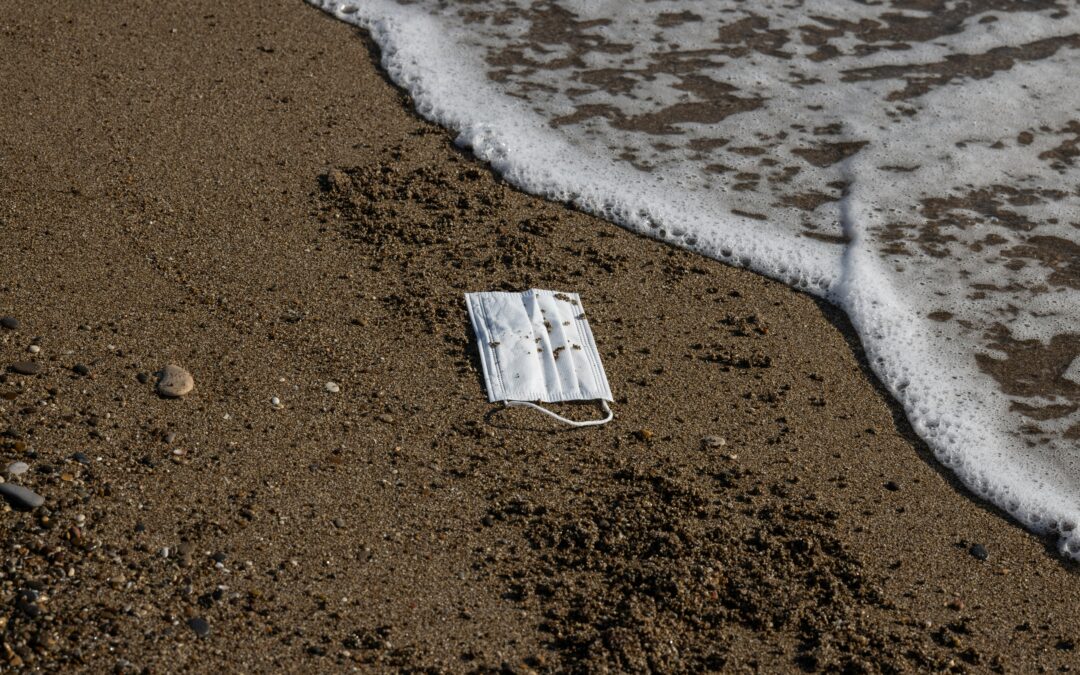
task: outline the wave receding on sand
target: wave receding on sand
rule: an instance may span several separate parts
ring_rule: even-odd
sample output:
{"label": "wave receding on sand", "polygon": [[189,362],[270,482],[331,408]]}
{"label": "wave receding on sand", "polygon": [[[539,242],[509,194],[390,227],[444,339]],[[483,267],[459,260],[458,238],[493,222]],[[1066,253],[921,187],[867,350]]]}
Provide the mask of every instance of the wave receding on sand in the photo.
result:
{"label": "wave receding on sand", "polygon": [[311,0],[336,16],[372,31],[388,75],[411,94],[418,113],[458,133],[458,140],[513,184],[529,192],[565,202],[646,235],[779,279],[840,305],[852,320],[874,369],[939,459],[971,489],[1036,532],[1057,532],[1062,553],[1080,559],[1080,464],[1075,461],[1080,430],[1080,382],[1074,373],[1080,348],[1079,179],[1080,93],[1061,84],[1080,66],[1080,14],[1056,2],[892,2],[870,7],[815,0],[793,10],[780,3],[760,3],[751,14],[735,3],[643,2],[629,11],[625,3],[471,3],[452,9],[384,1],[354,4]]}

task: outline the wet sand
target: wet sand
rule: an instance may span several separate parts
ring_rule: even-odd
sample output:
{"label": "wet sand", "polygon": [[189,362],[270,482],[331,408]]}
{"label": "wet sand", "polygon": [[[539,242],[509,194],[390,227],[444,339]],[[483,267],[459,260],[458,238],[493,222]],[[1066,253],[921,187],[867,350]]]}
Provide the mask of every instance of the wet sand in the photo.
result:
{"label": "wet sand", "polygon": [[[5,372],[0,381],[0,462],[25,461],[28,472],[7,479],[45,497],[42,507],[0,512],[2,659],[15,666],[72,671],[410,671],[441,672],[791,670],[1033,672],[1077,667],[1076,570],[1039,539],[971,497],[937,466],[869,375],[852,332],[838,312],[774,282],[630,234],[610,224],[512,190],[410,111],[409,100],[385,81],[366,37],[296,1],[22,5],[0,20],[0,81],[6,84],[0,121],[0,314],[17,318],[18,329],[0,329],[0,366],[35,361],[38,375]],[[465,291],[532,287],[577,291],[586,305],[616,399],[614,422],[600,429],[568,430],[529,410],[503,410],[487,403],[462,297]],[[154,373],[171,362],[193,373],[195,390],[179,400],[156,395]],[[596,410],[584,404],[559,409],[585,418]]]}

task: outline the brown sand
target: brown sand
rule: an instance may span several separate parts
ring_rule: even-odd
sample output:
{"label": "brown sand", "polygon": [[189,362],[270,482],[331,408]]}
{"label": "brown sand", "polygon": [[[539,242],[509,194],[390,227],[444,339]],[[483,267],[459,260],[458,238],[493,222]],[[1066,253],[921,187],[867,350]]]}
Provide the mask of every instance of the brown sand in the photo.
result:
{"label": "brown sand", "polygon": [[[365,37],[295,0],[223,3],[13,3],[0,21],[0,229],[0,311],[22,321],[19,330],[0,330],[0,365],[31,359],[44,371],[0,378],[1,461],[31,465],[18,481],[46,497],[40,509],[0,513],[2,660],[45,669],[104,671],[438,670],[469,671],[929,670],[1033,672],[1078,666],[1077,574],[1041,541],[969,496],[938,468],[869,375],[842,315],[781,285],[629,234],[614,226],[514,191],[451,146],[449,135],[411,115],[408,100],[382,78]],[[587,305],[616,398],[616,421],[598,430],[567,430],[528,410],[500,410],[486,402],[462,300],[463,291],[530,287],[576,290]],[[181,400],[157,397],[150,374],[172,361],[194,373],[196,390]],[[571,415],[594,415],[590,406],[565,406]],[[975,543],[989,551],[985,561],[969,553]]]}

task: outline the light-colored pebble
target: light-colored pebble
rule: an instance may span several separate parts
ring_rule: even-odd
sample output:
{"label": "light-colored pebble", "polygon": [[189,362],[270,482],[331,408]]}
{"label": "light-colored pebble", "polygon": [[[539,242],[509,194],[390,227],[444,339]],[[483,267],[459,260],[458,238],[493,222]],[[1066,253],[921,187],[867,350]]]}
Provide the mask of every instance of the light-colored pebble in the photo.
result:
{"label": "light-colored pebble", "polygon": [[324,385],[325,390],[330,393],[336,393],[340,392],[340,387],[337,383],[330,381]]}
{"label": "light-colored pebble", "polygon": [[28,351],[33,354],[37,354],[41,351],[41,347],[37,345],[31,345],[28,347]]}
{"label": "light-colored pebble", "polygon": [[172,398],[181,397],[193,390],[194,386],[194,381],[193,377],[189,372],[177,365],[169,364],[162,369],[161,374],[157,387],[159,393],[163,396]]}
{"label": "light-colored pebble", "polygon": [[25,462],[17,461],[9,464],[6,469],[6,473],[12,476],[19,476],[24,474],[29,470],[29,466]]}
{"label": "light-colored pebble", "polygon": [[271,405],[275,407],[280,407],[281,405],[281,399],[275,396],[270,399],[270,401]]}

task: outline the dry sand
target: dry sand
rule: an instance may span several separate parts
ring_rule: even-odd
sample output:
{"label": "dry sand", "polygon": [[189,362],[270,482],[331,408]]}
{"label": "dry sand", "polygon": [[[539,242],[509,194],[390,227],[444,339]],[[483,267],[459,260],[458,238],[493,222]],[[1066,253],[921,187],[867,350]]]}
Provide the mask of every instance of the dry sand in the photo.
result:
{"label": "dry sand", "polygon": [[[9,479],[45,497],[41,508],[0,512],[2,661],[45,670],[127,671],[616,671],[791,670],[1029,672],[1078,666],[1077,573],[1042,541],[972,498],[938,467],[870,376],[851,330],[838,312],[784,286],[626,233],[605,222],[517,193],[452,146],[450,136],[413,116],[407,98],[387,83],[364,36],[295,0],[230,2],[12,3],[0,21],[0,312],[21,322],[0,332],[0,366],[33,360],[42,372],[0,376],[0,462],[28,463],[29,472]],[[617,398],[615,421],[601,429],[567,430],[528,410],[500,410],[486,401],[461,295],[467,291],[533,287],[581,292]],[[153,374],[170,362],[194,374],[195,391],[175,400],[156,395]],[[590,406],[563,406],[571,415],[595,415]]]}

